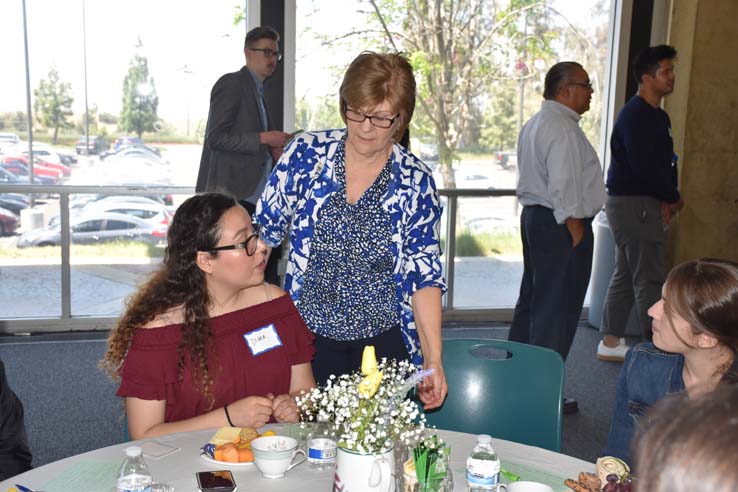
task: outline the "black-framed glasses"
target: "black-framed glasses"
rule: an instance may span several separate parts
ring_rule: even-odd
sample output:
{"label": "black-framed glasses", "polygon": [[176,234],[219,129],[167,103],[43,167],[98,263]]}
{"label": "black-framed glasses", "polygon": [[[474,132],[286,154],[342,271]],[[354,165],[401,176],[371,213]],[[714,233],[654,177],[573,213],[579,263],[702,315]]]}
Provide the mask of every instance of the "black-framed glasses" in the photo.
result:
{"label": "black-framed glasses", "polygon": [[277,61],[281,61],[283,57],[282,53],[278,51],[274,51],[268,48],[248,48],[249,50],[262,52],[265,57],[268,58],[276,57]]}
{"label": "black-framed glasses", "polygon": [[400,114],[398,113],[391,117],[385,116],[376,116],[368,115],[356,110],[347,107],[344,112],[347,119],[351,121],[360,123],[368,119],[373,126],[380,128],[387,129],[391,127]]}
{"label": "black-framed glasses", "polygon": [[593,90],[593,86],[591,82],[569,82],[569,85],[575,85],[583,87],[589,90]]}
{"label": "black-framed glasses", "polygon": [[253,256],[258,248],[258,242],[261,238],[258,228],[254,225],[254,231],[245,241],[230,245],[216,247],[208,249],[202,249],[198,251],[212,253],[217,251],[236,250],[244,250],[248,256]]}

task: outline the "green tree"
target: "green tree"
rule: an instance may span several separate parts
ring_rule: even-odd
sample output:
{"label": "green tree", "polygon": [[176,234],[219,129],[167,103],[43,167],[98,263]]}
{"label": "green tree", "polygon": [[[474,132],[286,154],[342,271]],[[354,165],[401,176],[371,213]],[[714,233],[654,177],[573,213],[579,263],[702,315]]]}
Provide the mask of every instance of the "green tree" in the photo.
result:
{"label": "green tree", "polygon": [[[98,113],[99,111],[97,105],[94,104],[88,108],[88,112],[89,130],[90,135],[94,135],[98,134],[99,125],[98,124],[99,120]],[[76,129],[80,134],[84,135],[86,130],[85,116],[83,113],[79,118],[76,124]]]}
{"label": "green tree", "polygon": [[332,128],[342,128],[344,124],[337,109],[338,105],[338,95],[320,97],[308,104],[303,97],[296,103],[296,127],[308,131],[313,130]]}
{"label": "green tree", "polygon": [[503,81],[495,85],[495,89],[490,95],[490,100],[485,109],[484,119],[486,123],[482,126],[480,143],[487,150],[510,150],[516,148],[517,132],[517,92],[518,88],[515,81]]}
{"label": "green tree", "polygon": [[106,124],[117,124],[119,121],[119,117],[111,113],[106,112],[102,112],[101,114],[100,112],[99,118],[100,122]]}
{"label": "green tree", "polygon": [[66,119],[73,114],[71,107],[74,100],[71,94],[71,84],[60,80],[56,67],[52,66],[49,71],[46,79],[42,79],[39,83],[38,88],[34,90],[34,110],[36,121],[45,127],[53,130],[52,145],[57,143],[58,132],[60,128],[70,128],[74,126]]}
{"label": "green tree", "polygon": [[154,125],[158,120],[158,98],[153,77],[149,74],[147,58],[139,54],[135,54],[129,66],[128,72],[123,82],[122,110],[120,115],[119,126],[123,131],[136,133],[140,138],[145,131],[151,132],[155,131]]}
{"label": "green tree", "polygon": [[486,96],[493,81],[508,78],[506,53],[516,53],[529,43],[524,33],[524,43],[517,42],[511,32],[518,32],[526,15],[533,11],[546,9],[545,1],[537,0],[517,0],[506,2],[498,0],[369,0],[375,15],[396,50],[408,53],[418,81],[418,108],[432,124],[439,151],[439,162],[446,187],[455,187],[452,159],[466,132],[466,127],[476,108]]}

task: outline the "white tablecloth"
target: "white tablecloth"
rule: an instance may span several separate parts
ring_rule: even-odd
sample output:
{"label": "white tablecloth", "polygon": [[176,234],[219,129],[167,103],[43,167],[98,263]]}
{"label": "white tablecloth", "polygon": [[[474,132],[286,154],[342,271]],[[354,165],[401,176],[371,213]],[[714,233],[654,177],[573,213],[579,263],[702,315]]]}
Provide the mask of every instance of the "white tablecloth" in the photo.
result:
{"label": "white tablecloth", "polygon": [[[272,492],[303,491],[329,492],[332,488],[333,470],[313,471],[305,463],[291,470],[283,479],[264,479],[255,466],[241,467],[226,467],[203,460],[199,455],[199,449],[214,433],[214,429],[196,432],[165,436],[153,440],[179,447],[180,451],[157,460],[146,459],[155,481],[169,483],[178,492],[198,492],[195,473],[199,471],[217,470],[227,468],[231,470],[240,491],[253,490]],[[557,477],[576,477],[580,471],[594,471],[594,464],[539,448],[493,438],[493,446],[503,463],[515,464]],[[0,483],[0,492],[6,492],[15,482],[41,491],[43,485],[76,464],[89,460],[102,460],[120,463],[125,459],[124,449],[132,443],[123,443],[74,456],[45,465]],[[451,447],[451,466],[454,476],[454,491],[465,491],[465,462],[476,441],[476,435],[447,431],[439,431],[439,435],[444,438]],[[561,482],[548,484],[555,487],[555,491],[568,490]],[[279,425],[268,426],[279,433],[290,434]],[[537,479],[523,475],[521,479]]]}

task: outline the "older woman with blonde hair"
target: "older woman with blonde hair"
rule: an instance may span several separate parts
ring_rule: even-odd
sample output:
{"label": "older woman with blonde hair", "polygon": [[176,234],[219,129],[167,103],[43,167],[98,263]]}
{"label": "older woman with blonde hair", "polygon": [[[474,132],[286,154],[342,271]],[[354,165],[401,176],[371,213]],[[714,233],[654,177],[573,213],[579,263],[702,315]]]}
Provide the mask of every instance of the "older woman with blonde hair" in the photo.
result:
{"label": "older woman with blonde hair", "polygon": [[255,220],[261,225],[266,243],[272,247],[280,244],[289,228],[290,253],[285,285],[310,330],[316,335],[316,353],[312,366],[318,384],[324,382],[331,376],[358,370],[364,346],[374,345],[378,357],[408,359],[434,371],[419,387],[419,395],[427,409],[442,405],[447,389],[442,363],[441,322],[441,295],[446,286],[442,273],[439,227],[442,209],[430,169],[398,142],[413,116],[416,87],[411,65],[403,55],[363,52],[349,65],[340,88],[339,109],[346,129],[303,133],[293,140],[276,166],[257,205]]}

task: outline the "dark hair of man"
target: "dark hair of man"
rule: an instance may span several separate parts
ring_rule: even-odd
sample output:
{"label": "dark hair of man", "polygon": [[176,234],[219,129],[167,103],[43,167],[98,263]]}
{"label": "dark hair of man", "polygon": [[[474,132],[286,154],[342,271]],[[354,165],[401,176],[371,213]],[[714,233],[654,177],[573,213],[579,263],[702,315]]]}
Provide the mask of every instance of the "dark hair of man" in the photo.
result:
{"label": "dark hair of man", "polygon": [[639,432],[634,440],[636,462],[637,490],[652,492],[689,492],[693,491],[732,492],[738,490],[738,438],[738,389],[733,385],[721,385],[712,392],[693,398],[684,393],[667,397],[653,406],[639,423]]}
{"label": "dark hair of man", "polygon": [[273,28],[269,26],[261,26],[253,29],[247,33],[244,44],[244,48],[249,48],[253,47],[255,43],[261,39],[270,39],[278,43],[280,39],[278,32]]}
{"label": "dark hair of man", "polygon": [[677,52],[672,46],[666,45],[660,45],[649,47],[639,52],[633,61],[633,73],[638,85],[642,83],[642,76],[647,73],[654,77],[659,67],[659,63],[663,60],[672,60],[676,58]]}
{"label": "dark hair of man", "polygon": [[566,62],[560,62],[552,66],[548,71],[545,78],[544,94],[543,95],[544,99],[549,100],[553,100],[565,83],[571,80],[577,69],[585,70],[580,63],[568,61]]}

